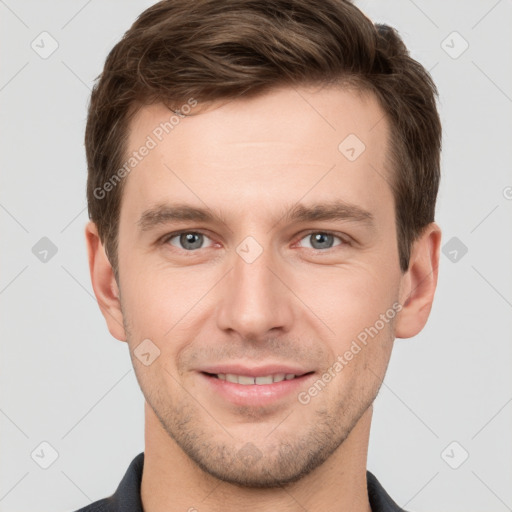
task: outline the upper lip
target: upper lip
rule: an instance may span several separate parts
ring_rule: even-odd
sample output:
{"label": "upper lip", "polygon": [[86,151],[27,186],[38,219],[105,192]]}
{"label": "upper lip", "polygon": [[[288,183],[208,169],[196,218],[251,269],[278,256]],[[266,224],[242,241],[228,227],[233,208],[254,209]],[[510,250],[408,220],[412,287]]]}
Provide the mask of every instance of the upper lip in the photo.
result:
{"label": "upper lip", "polygon": [[200,371],[212,374],[230,374],[255,377],[265,376],[279,374],[292,374],[299,376],[313,371],[302,367],[282,364],[268,364],[261,366],[249,366],[241,364],[229,363],[231,364],[222,364],[202,367]]}

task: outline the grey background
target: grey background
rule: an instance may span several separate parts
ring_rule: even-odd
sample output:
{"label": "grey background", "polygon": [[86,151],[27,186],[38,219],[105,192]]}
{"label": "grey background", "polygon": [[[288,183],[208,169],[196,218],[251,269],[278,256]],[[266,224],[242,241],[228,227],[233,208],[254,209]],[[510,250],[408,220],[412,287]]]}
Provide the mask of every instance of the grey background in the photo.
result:
{"label": "grey background", "polygon": [[[91,84],[100,71],[108,51],[150,1],[51,0],[47,2],[0,0],[1,65],[0,69],[1,145],[0,221],[2,229],[0,259],[1,356],[0,361],[0,511],[72,510],[112,494],[133,457],[144,449],[143,402],[125,345],[111,337],[91,291],[83,229],[87,220],[85,197],[86,172],[83,139],[86,108]],[[512,312],[512,172],[512,42],[510,36],[512,1],[369,1],[356,2],[375,21],[387,22],[399,30],[414,57],[430,70],[440,92],[440,110],[444,127],[443,175],[436,218],[444,231],[438,290],[429,322],[421,334],[410,340],[397,340],[386,378],[376,401],[367,465],[398,504],[412,511],[512,511]],[[59,45],[53,54],[44,59],[30,46],[34,42],[40,52],[51,49],[52,39],[39,35],[46,30]],[[40,466],[51,462],[53,449],[59,456],[46,470]],[[46,236],[58,251],[53,255]]]}

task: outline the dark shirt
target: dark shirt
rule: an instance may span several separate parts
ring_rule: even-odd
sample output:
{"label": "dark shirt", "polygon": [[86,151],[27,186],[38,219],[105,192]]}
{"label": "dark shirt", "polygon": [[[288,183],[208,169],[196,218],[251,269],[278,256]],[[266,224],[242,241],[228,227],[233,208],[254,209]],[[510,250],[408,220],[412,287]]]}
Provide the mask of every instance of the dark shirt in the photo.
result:
{"label": "dark shirt", "polygon": [[[114,494],[107,498],[102,499],[76,511],[77,512],[143,512],[141,500],[140,491],[144,458],[144,451],[134,458],[118,487]],[[387,493],[373,474],[367,470],[367,484],[369,500],[372,512],[406,512],[396,504]]]}

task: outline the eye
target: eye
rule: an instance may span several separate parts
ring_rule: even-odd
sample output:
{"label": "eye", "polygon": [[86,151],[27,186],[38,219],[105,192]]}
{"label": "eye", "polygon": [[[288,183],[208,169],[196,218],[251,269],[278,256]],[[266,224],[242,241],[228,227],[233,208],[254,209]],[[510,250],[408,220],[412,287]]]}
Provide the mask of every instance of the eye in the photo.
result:
{"label": "eye", "polygon": [[206,240],[211,241],[207,236],[198,232],[189,231],[185,232],[180,232],[171,234],[166,237],[163,241],[163,243],[169,243],[174,246],[184,250],[191,251],[202,248],[203,244]]}
{"label": "eye", "polygon": [[[300,240],[307,240],[305,247],[311,248],[316,250],[329,249],[333,247],[339,245],[347,243],[339,237],[331,233],[327,232],[317,231],[319,232],[312,232],[307,235]],[[334,243],[336,239],[339,240],[339,243]]]}

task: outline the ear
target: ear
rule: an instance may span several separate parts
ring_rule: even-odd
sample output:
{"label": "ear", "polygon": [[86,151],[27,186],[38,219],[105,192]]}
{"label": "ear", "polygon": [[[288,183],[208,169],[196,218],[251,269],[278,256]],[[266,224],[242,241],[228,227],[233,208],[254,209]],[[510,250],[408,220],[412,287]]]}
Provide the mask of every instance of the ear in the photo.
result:
{"label": "ear", "polygon": [[121,341],[126,341],[126,336],[123,324],[123,319],[119,295],[119,289],[115,279],[114,273],[98,234],[97,228],[95,222],[89,221],[85,228],[85,233],[91,280],[95,296],[101,311],[107,323],[108,328],[113,337]]}
{"label": "ear", "polygon": [[431,309],[437,284],[441,233],[439,226],[435,223],[430,223],[424,230],[421,236],[414,243],[412,247],[409,268],[402,278],[400,286],[400,303],[403,307],[397,318],[395,326],[395,336],[399,338],[406,338],[413,337],[421,331],[427,322]]}

